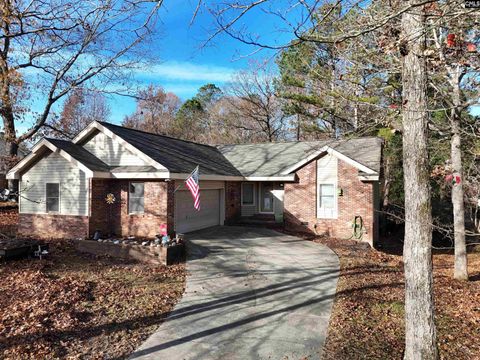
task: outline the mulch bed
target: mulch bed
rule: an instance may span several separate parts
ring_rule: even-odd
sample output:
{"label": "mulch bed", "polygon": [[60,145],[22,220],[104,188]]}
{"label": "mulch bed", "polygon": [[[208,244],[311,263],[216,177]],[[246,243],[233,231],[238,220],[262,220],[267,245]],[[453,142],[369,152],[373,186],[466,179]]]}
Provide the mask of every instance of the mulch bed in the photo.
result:
{"label": "mulch bed", "polygon": [[85,359],[125,358],[153,332],[181,297],[185,283],[185,265],[181,264],[168,267],[143,264],[104,257],[98,257],[77,253],[69,241],[50,242],[51,255],[45,260],[27,259],[0,263],[0,359],[51,359],[56,358]]}
{"label": "mulch bed", "polygon": [[[404,280],[402,256],[397,252],[389,253],[370,249],[354,241],[303,236],[328,246],[340,257],[341,268],[336,297],[330,322],[324,357],[329,360],[356,359],[402,359],[404,347]],[[434,254],[434,286],[438,340],[441,358],[460,360],[480,359],[480,319],[480,253],[469,253],[469,262],[470,282],[464,282],[453,280],[453,251],[434,252]]]}

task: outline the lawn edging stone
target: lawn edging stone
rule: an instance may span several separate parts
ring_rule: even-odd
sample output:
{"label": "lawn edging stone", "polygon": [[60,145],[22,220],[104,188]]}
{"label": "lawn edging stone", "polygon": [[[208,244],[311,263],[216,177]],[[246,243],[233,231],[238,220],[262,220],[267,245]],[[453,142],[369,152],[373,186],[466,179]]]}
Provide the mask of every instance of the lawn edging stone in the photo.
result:
{"label": "lawn edging stone", "polygon": [[100,242],[92,240],[83,240],[79,239],[73,241],[77,250],[79,251],[101,256],[110,256],[125,259],[131,259],[146,263],[161,265],[171,265],[182,261],[185,253],[185,248],[184,244],[178,244],[173,246],[165,247],[147,246],[132,244],[116,244],[108,242]]}

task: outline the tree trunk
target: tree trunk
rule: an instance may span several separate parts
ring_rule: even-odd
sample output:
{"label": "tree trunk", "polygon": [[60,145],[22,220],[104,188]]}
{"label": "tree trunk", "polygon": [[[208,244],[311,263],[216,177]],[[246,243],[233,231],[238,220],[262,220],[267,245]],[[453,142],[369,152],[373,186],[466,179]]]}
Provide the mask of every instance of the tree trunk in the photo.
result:
{"label": "tree trunk", "polygon": [[[403,150],[405,201],[405,234],[403,255],[405,274],[405,349],[404,359],[409,360],[429,360],[438,359],[438,351],[436,341],[436,332],[434,322],[434,314],[431,243],[432,237],[432,221],[428,166],[427,135],[428,118],[426,93],[427,89],[426,64],[423,52],[425,45],[425,17],[423,8],[418,7],[402,14],[402,38],[404,42],[401,46],[402,60],[403,108]],[[416,3],[412,0],[404,3]]]}
{"label": "tree trunk", "polygon": [[390,182],[390,167],[391,167],[389,158],[387,157],[384,164],[384,172],[383,193],[383,209],[386,209],[389,205]]}
{"label": "tree trunk", "polygon": [[460,78],[459,69],[451,73],[453,90],[452,94],[453,106],[451,113],[451,129],[452,133],[451,144],[451,155],[454,179],[460,182],[455,181],[452,187],[452,202],[453,206],[455,254],[454,273],[454,278],[460,280],[468,280],[467,251],[465,237],[465,221],[463,179],[460,126],[461,118],[461,112],[460,108],[461,104],[460,89]]}
{"label": "tree trunk", "polygon": [[[9,77],[3,74],[8,73],[8,68],[5,61],[1,58],[0,63],[2,81],[0,89],[1,93],[0,94],[3,103],[0,109],[0,115],[3,121],[4,136],[4,140],[6,144],[6,155],[12,158],[16,157],[18,153],[18,146],[15,129],[15,123],[12,103]],[[16,192],[18,191],[18,180],[8,180],[8,187],[11,191]]]}
{"label": "tree trunk", "polygon": [[[330,103],[332,124],[333,128],[333,134],[334,138],[338,138],[339,134],[338,123],[337,124],[336,111],[336,100],[334,95],[335,91],[335,80],[336,72],[335,65],[333,62],[332,66],[331,75],[331,83],[330,85],[331,95]],[[332,62],[334,61],[332,58]]]}
{"label": "tree trunk", "polygon": [[[4,139],[6,143],[6,151],[9,157],[13,159],[18,155],[18,145],[16,141],[15,126],[14,118],[12,109],[4,106],[2,109],[2,113],[4,128]],[[8,180],[8,188],[13,192],[18,192],[18,180]]]}

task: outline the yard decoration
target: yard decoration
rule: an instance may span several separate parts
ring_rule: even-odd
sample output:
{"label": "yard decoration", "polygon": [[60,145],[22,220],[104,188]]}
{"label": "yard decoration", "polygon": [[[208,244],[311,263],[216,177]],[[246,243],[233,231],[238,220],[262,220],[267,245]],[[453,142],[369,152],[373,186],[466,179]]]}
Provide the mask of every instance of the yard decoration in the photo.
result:
{"label": "yard decoration", "polygon": [[160,235],[167,235],[167,224],[161,224],[160,227]]}
{"label": "yard decoration", "polygon": [[461,182],[461,177],[458,175],[449,174],[445,176],[445,181],[450,184],[453,185],[462,183]]}
{"label": "yard decoration", "polygon": [[447,47],[450,48],[454,48],[456,44],[456,35],[454,34],[448,34],[447,37]]}
{"label": "yard decoration", "polygon": [[476,45],[472,43],[468,43],[467,46],[467,51],[471,53],[474,52],[476,52]]}
{"label": "yard decoration", "polygon": [[106,203],[111,205],[115,203],[116,199],[114,195],[115,194],[109,193],[107,194],[105,199]]}

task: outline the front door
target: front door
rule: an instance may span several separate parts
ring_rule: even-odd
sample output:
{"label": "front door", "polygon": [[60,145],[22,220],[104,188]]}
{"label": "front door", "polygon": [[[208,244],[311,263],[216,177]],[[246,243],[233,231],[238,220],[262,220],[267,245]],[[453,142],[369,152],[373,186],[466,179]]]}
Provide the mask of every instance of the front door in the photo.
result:
{"label": "front door", "polygon": [[261,183],[260,184],[260,212],[263,213],[273,213],[274,209],[274,197],[272,192],[273,190],[273,184],[268,182],[263,182]]}

